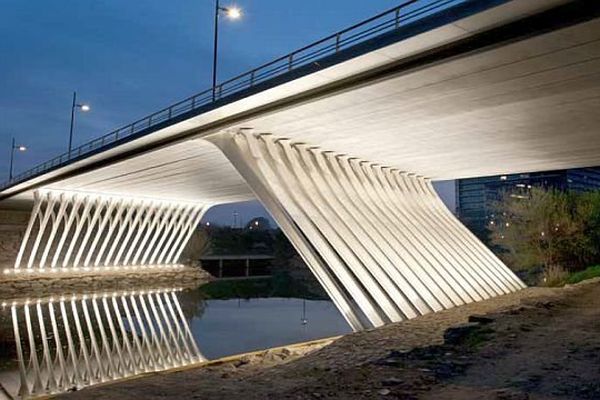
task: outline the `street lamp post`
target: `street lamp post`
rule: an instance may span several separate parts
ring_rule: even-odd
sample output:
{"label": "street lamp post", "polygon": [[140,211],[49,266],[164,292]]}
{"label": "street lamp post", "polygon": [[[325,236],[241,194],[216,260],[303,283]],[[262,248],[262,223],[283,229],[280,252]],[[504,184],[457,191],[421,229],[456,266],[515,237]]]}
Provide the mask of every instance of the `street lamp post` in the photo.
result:
{"label": "street lamp post", "polygon": [[236,19],[240,18],[242,14],[240,9],[236,7],[224,7],[220,6],[220,0],[215,0],[214,28],[213,60],[212,77],[212,100],[214,101],[216,97],[217,71],[218,49],[218,30],[219,16],[220,12],[224,12],[230,19]]}
{"label": "street lamp post", "polygon": [[14,155],[15,149],[17,149],[22,152],[27,150],[27,148],[23,145],[18,145],[17,146],[16,141],[14,137],[12,138],[11,153],[10,161],[9,174],[9,181],[12,180],[13,176],[13,169]]}
{"label": "street lamp post", "polygon": [[70,129],[68,149],[69,155],[70,155],[72,148],[73,135],[74,125],[75,113],[76,109],[80,109],[81,111],[86,112],[92,108],[87,104],[77,104],[77,94],[75,90],[73,93],[73,97],[71,111]]}

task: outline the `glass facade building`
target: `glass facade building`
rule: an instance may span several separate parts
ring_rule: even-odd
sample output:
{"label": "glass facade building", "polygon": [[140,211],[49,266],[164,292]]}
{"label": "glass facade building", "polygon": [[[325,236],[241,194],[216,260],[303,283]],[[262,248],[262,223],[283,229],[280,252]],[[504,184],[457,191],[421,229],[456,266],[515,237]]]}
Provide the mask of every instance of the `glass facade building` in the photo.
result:
{"label": "glass facade building", "polygon": [[499,200],[502,193],[509,190],[514,196],[525,196],[528,189],[534,186],[564,190],[584,191],[600,189],[600,167],[586,168],[548,171],[540,172],[514,174],[456,180],[456,197],[457,213],[461,221],[482,240],[487,241],[487,223],[493,213],[491,209],[493,202]]}

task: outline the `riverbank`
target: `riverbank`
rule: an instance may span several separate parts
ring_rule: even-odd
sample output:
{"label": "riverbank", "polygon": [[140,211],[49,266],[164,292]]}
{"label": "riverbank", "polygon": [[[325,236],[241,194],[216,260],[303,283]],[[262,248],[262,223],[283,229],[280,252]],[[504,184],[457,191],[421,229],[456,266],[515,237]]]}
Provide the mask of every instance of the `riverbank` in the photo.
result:
{"label": "riverbank", "polygon": [[121,382],[88,388],[78,392],[61,395],[60,399],[157,399],[161,398],[202,399],[361,399],[384,398],[425,399],[592,399],[600,397],[600,384],[597,379],[600,361],[600,281],[595,280],[564,288],[530,288],[508,295],[368,331],[347,335],[331,342],[314,342],[305,350],[285,348],[212,362],[206,365],[174,372],[157,373]]}
{"label": "riverbank", "polygon": [[155,289],[171,287],[176,288],[193,288],[215,279],[200,267],[182,266],[177,268],[138,271],[132,270],[117,270],[108,272],[88,271],[81,271],[76,273],[68,272],[48,273],[40,274],[32,273],[8,274],[0,273],[0,301],[9,304],[16,300],[29,298],[36,299],[67,294],[89,293],[95,291],[139,290],[149,288]]}

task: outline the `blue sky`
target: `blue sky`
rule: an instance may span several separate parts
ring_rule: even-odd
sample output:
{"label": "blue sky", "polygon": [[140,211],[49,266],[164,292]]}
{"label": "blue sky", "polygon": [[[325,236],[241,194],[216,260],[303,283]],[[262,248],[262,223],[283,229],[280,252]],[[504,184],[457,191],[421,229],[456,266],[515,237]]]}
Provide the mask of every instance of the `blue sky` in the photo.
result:
{"label": "blue sky", "polygon": [[[211,78],[213,18],[214,2],[210,0],[150,0],[134,1],[112,0],[28,0],[1,0],[0,9],[0,143],[4,144],[4,156],[0,158],[0,180],[7,179],[11,136],[30,148],[27,152],[16,154],[15,172],[24,170],[65,151],[67,146],[72,90],[77,90],[79,99],[92,105],[92,112],[77,115],[74,144],[80,144],[210,86]],[[314,0],[292,1],[258,0],[221,0],[223,6],[236,5],[243,9],[244,17],[237,21],[222,20],[220,28],[219,78],[226,79],[396,5],[399,0]],[[264,213],[259,205],[249,204],[234,207],[246,218]],[[215,209],[207,219],[231,221],[232,207]],[[454,197],[449,183],[443,194],[448,200]]]}

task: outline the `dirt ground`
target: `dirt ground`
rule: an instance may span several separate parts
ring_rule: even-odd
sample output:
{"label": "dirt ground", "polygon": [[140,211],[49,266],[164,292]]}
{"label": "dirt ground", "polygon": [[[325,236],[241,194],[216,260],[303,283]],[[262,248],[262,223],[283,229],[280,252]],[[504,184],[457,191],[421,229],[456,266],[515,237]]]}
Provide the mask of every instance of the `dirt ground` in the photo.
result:
{"label": "dirt ground", "polygon": [[560,289],[531,288],[512,294],[364,332],[347,335],[326,346],[308,353],[284,351],[264,357],[246,357],[212,366],[175,372],[159,373],[127,381],[90,388],[59,396],[65,400],[88,399],[242,399],[246,400],[269,399],[488,399],[508,400],[575,399],[600,399],[600,280]]}

